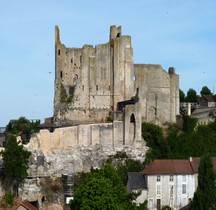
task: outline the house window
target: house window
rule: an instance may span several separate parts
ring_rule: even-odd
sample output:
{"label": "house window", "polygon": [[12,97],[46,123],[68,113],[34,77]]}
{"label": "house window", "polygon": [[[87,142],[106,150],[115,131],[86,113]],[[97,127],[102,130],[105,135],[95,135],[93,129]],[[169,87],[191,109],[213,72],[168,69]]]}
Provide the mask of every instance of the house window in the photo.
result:
{"label": "house window", "polygon": [[182,184],[182,194],[186,194],[186,184]]}
{"label": "house window", "polygon": [[170,199],[173,198],[174,194],[174,186],[172,185],[171,184],[169,189],[170,197],[169,195]]}
{"label": "house window", "polygon": [[159,175],[157,175],[156,180],[158,182],[162,181],[161,180],[161,176]]}
{"label": "house window", "polygon": [[149,208],[153,208],[153,199],[149,199],[149,206],[148,204]]}
{"label": "house window", "polygon": [[156,193],[157,195],[161,195],[161,185],[157,185],[156,188]]}
{"label": "house window", "polygon": [[173,175],[170,175],[170,177],[169,181],[172,182],[173,182]]}
{"label": "house window", "polygon": [[170,207],[173,208],[174,206],[174,202],[173,198],[170,198]]}
{"label": "house window", "polygon": [[185,182],[186,182],[186,175],[182,175],[182,181]]}

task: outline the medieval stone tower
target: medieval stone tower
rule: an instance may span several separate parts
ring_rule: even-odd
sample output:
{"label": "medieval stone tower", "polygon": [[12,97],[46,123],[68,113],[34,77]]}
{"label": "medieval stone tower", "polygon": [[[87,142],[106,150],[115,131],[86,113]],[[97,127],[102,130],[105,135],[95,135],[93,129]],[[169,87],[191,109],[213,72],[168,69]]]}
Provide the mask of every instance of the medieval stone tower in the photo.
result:
{"label": "medieval stone tower", "polygon": [[160,65],[150,64],[133,64],[133,49],[131,43],[131,37],[122,35],[121,26],[110,26],[110,35],[108,43],[97,45],[94,47],[91,45],[85,45],[81,48],[67,48],[61,43],[59,29],[56,25],[55,32],[55,88],[54,111],[54,118],[57,126],[74,125],[93,123],[102,123],[108,120],[117,121],[124,121],[124,129],[129,129],[131,123],[134,123],[134,131],[140,138],[141,122],[143,121],[155,123],[161,125],[166,122],[176,122],[176,117],[179,113],[179,78],[172,66],[167,73]]}

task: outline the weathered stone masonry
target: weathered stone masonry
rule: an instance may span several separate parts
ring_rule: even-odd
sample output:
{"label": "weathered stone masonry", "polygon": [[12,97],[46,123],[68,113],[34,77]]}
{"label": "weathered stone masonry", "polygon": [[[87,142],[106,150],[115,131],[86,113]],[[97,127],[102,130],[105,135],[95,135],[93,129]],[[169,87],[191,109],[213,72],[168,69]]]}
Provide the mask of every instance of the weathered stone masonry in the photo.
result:
{"label": "weathered stone masonry", "polygon": [[49,176],[53,176],[70,175],[77,172],[85,171],[89,171],[91,167],[95,167],[100,168],[110,155],[114,154],[118,151],[125,151],[131,158],[135,159],[144,160],[147,149],[141,135],[141,126],[142,122],[150,122],[161,125],[168,122],[175,122],[178,114],[179,106],[179,78],[173,67],[166,72],[160,65],[144,64],[133,64],[133,51],[131,43],[131,37],[122,35],[121,27],[111,26],[110,31],[110,38],[108,43],[94,46],[90,45],[85,45],[81,48],[67,48],[61,43],[59,30],[56,25],[55,32],[55,86],[54,113],[55,129],[52,133],[48,129],[43,129],[32,137],[26,148],[32,152],[29,173],[30,179],[25,181],[31,183],[24,186],[20,195],[25,199],[33,201],[38,199],[41,200],[41,193],[39,183],[40,177]]}
{"label": "weathered stone masonry", "polygon": [[131,142],[130,138],[139,141],[141,140],[141,125],[142,121],[155,123],[161,125],[168,122],[176,122],[176,117],[179,113],[179,78],[173,67],[169,68],[168,74],[160,65],[144,64],[133,64],[133,51],[131,43],[131,37],[122,35],[121,27],[110,26],[110,38],[108,43],[97,45],[94,47],[91,45],[85,45],[81,48],[67,48],[61,43],[59,29],[56,25],[55,32],[55,61],[56,65],[55,86],[54,113],[55,122],[57,126],[74,125],[90,123],[103,123],[108,119],[124,121],[123,129],[124,143]]}

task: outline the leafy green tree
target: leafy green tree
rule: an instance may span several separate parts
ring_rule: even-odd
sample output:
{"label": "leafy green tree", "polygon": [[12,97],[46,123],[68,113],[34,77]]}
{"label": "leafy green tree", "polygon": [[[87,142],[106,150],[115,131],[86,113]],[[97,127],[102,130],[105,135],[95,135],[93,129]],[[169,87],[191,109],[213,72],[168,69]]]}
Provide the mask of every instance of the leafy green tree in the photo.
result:
{"label": "leafy green tree", "polygon": [[199,121],[195,118],[193,118],[189,116],[183,116],[183,129],[186,133],[190,133],[193,132],[198,122]]}
{"label": "leafy green tree", "polygon": [[186,103],[187,102],[195,103],[198,102],[198,98],[197,94],[195,90],[191,88],[191,90],[190,88],[187,92],[187,95],[185,99]]}
{"label": "leafy green tree", "polygon": [[211,91],[207,86],[203,86],[201,92],[200,90],[200,95],[213,95]]}
{"label": "leafy green tree", "polygon": [[5,172],[6,176],[11,182],[12,184],[15,180],[17,185],[16,187],[18,187],[18,184],[24,180],[27,176],[28,175],[27,171],[28,167],[28,160],[31,154],[32,153],[24,149],[23,145],[18,142],[17,143],[16,137],[11,135],[7,142],[7,144],[5,148],[5,150],[0,153],[2,155],[4,167],[5,167]]}
{"label": "leafy green tree", "polygon": [[151,148],[147,153],[144,165],[146,165],[148,164],[155,159],[162,159],[167,157],[167,152],[168,146],[167,148],[167,143],[164,138],[162,128],[161,128],[158,126],[151,123],[143,123],[142,126],[142,135],[144,139],[147,143],[147,146]]}
{"label": "leafy green tree", "polygon": [[[25,117],[21,117],[17,120],[14,120],[9,122],[9,123],[6,127],[6,137],[11,136],[9,135],[14,135],[18,136],[22,134],[24,134],[26,135],[26,139],[30,139],[32,133],[34,132],[38,132],[39,130],[38,126],[40,125],[40,120],[38,120],[35,122],[31,122],[27,119]],[[25,143],[24,141],[23,143]]]}
{"label": "leafy green tree", "polygon": [[179,94],[180,102],[185,102],[185,94],[180,88],[179,90]]}
{"label": "leafy green tree", "polygon": [[87,173],[83,181],[75,191],[74,200],[70,203],[71,209],[93,209],[97,210],[104,209],[104,210],[108,209],[113,210],[117,209],[121,210],[126,209],[137,209],[136,205],[132,202],[133,196],[127,195],[126,190],[119,175],[115,168],[110,164],[106,164],[102,169],[98,170],[94,170],[93,169],[91,173]]}
{"label": "leafy green tree", "polygon": [[134,172],[141,171],[143,168],[143,163],[142,163],[138,160],[134,160],[128,157],[126,153],[124,152],[118,152],[114,155],[109,156],[107,163],[110,163],[115,166],[116,169],[119,175],[122,180],[122,181],[125,185],[127,182],[127,173],[130,172]]}
{"label": "leafy green tree", "polygon": [[203,155],[200,161],[200,164],[198,172],[199,172],[198,179],[198,186],[193,198],[192,207],[193,210],[204,210],[216,209],[216,188],[215,183],[216,179],[216,175],[213,169],[212,161],[209,155],[205,154],[206,155]]}
{"label": "leafy green tree", "polygon": [[[216,121],[206,124],[200,124],[202,125],[197,124],[197,119],[192,118],[188,116],[184,116],[184,125],[182,129],[176,125],[171,125],[170,128],[165,130],[166,135],[163,140],[160,140],[155,142],[156,137],[161,135],[155,134],[154,129],[150,126],[152,131],[150,136],[145,130],[143,134],[149,148],[147,152],[145,161],[143,165],[147,165],[155,159],[186,159],[191,156],[196,157],[200,157],[207,152],[211,157],[216,156]],[[148,132],[149,131],[148,126],[150,125],[145,126]]]}

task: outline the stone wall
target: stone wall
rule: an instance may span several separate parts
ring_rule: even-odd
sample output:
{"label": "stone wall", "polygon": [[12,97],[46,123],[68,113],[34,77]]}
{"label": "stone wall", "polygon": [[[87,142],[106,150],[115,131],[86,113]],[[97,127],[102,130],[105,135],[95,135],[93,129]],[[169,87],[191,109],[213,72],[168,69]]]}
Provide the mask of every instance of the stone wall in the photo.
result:
{"label": "stone wall", "polygon": [[[87,171],[92,167],[101,167],[109,155],[113,154],[117,151],[126,150],[129,154],[133,152],[132,156],[135,157],[139,154],[142,161],[144,160],[146,149],[144,140],[134,137],[133,132],[131,138],[124,133],[125,126],[128,134],[135,127],[130,128],[124,125],[122,121],[115,121],[112,123],[94,124],[74,126],[61,128],[57,128],[53,133],[45,129],[41,130],[31,138],[29,143],[25,147],[32,152],[31,163],[31,167],[29,173],[32,176],[48,176],[54,174],[68,174],[76,172]],[[124,139],[128,137],[128,142]],[[138,121],[136,125],[139,125]],[[132,124],[127,126],[133,126]]]}
{"label": "stone wall", "polygon": [[176,117],[179,113],[179,77],[175,73],[174,69],[168,73],[159,65],[147,64],[134,64],[135,83],[136,87],[139,91],[139,102],[141,105],[141,110],[140,112],[142,116],[142,121],[148,122],[155,123],[159,125],[163,125],[164,123],[171,122],[176,123]]}
{"label": "stone wall", "polygon": [[179,113],[179,78],[172,66],[167,73],[160,65],[150,64],[133,64],[133,50],[130,36],[122,35],[121,31],[121,27],[110,26],[110,38],[108,43],[97,45],[94,47],[91,45],[85,45],[81,48],[68,48],[63,45],[60,40],[60,35],[58,27],[56,27],[55,56],[56,70],[55,83],[54,116],[56,125],[65,125],[101,122],[105,122],[108,117],[110,117],[110,113],[118,111],[118,103],[123,101],[130,100],[138,90],[139,96],[141,121],[150,122],[161,125],[167,122],[176,122],[176,117]]}
{"label": "stone wall", "polygon": [[120,28],[118,28],[118,33],[116,34],[117,29],[114,25],[110,30],[112,35],[109,42],[105,44],[101,44],[94,47],[90,45],[85,45],[81,48],[68,48],[63,45],[60,40],[60,36],[58,27],[56,27],[55,56],[56,69],[55,82],[54,116],[56,124],[60,125],[69,124],[79,124],[89,122],[98,122],[105,121],[111,111],[117,111],[117,102],[130,99],[134,95],[133,84],[133,68],[132,55],[131,38],[128,36],[121,36]]}

